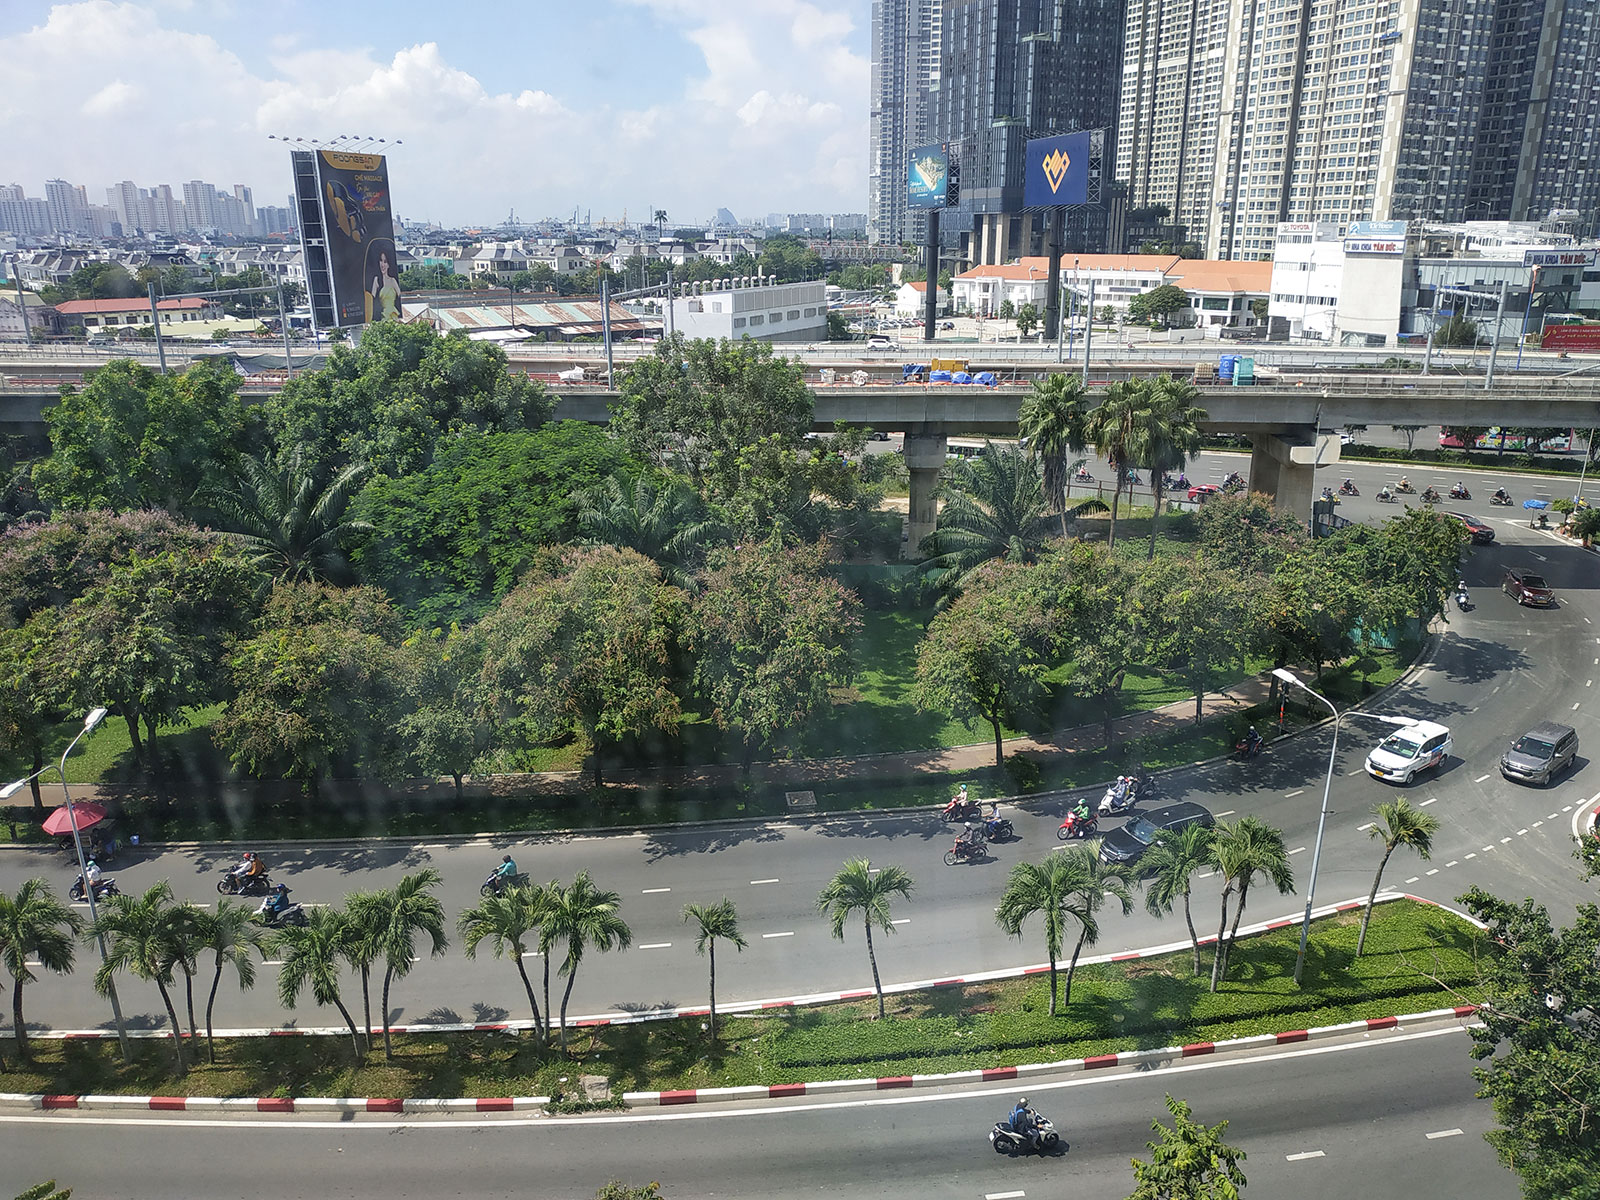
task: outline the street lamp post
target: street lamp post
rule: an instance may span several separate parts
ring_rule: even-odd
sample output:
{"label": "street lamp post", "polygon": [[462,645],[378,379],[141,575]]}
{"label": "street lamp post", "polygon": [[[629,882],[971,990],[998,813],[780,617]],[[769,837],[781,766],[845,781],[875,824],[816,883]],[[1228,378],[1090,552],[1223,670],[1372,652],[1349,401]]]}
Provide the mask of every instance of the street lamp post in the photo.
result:
{"label": "street lamp post", "polygon": [[[1281,681],[1300,689],[1324,705],[1334,717],[1333,736],[1319,817],[1297,955],[1294,970],[1294,979],[1298,987],[1301,981],[1308,940],[1309,928],[1314,902],[1314,896],[1324,836],[1332,780],[1336,764],[1338,737],[1344,713],[1339,712],[1331,702],[1284,668],[1274,668],[1272,674]],[[1412,719],[1357,712],[1356,716],[1369,716],[1386,724],[1408,726],[1415,723]]]}
{"label": "street lamp post", "polygon": [[[90,913],[91,924],[97,924],[98,918],[95,890],[89,883],[87,875],[87,864],[76,814],[65,775],[65,761],[76,745],[96,728],[108,713],[106,707],[96,707],[87,714],[82,729],[67,746],[58,765],[53,763],[29,776],[0,788],[0,799],[7,799],[19,791],[44,770],[57,769],[60,775],[79,868]],[[128,1063],[131,1058],[127,1034],[114,979],[108,978],[108,995],[112,1008],[115,1026],[124,1063]],[[103,966],[108,957],[104,935],[97,930],[98,948]]]}

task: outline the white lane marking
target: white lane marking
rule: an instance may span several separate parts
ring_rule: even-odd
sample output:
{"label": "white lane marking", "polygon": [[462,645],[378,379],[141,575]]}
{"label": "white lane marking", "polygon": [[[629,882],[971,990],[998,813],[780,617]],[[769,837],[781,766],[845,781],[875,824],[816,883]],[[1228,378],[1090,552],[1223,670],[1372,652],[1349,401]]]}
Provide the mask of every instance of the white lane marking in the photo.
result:
{"label": "white lane marking", "polygon": [[1297,854],[1303,852],[1306,848],[1304,845],[1290,850],[1288,853],[1291,855]]}
{"label": "white lane marking", "polygon": [[902,925],[910,922],[911,918],[902,918],[900,919],[893,919],[891,922],[892,925]]}
{"label": "white lane marking", "polygon": [[1571,709],[1575,710],[1579,708],[1581,702],[1574,702]]}
{"label": "white lane marking", "polygon": [[1524,836],[1528,832],[1528,828],[1522,828],[1517,831],[1516,836]]}
{"label": "white lane marking", "polygon": [[1425,874],[1429,877],[1435,875],[1439,872],[1439,868],[1429,869]]}
{"label": "white lane marking", "polygon": [[531,958],[542,957],[541,952],[537,951],[525,951],[519,956],[523,958]]}
{"label": "white lane marking", "polygon": [[1480,783],[1490,778],[1490,774],[1484,774],[1474,779],[1474,783]]}
{"label": "white lane marking", "polygon": [[1423,802],[1418,807],[1425,807],[1434,803],[1437,801],[1437,797],[1433,797]]}
{"label": "white lane marking", "polygon": [[1026,1195],[1025,1191],[1017,1190],[1003,1192],[989,1193],[985,1194],[984,1200],[1018,1200]]}
{"label": "white lane marking", "polygon": [[1459,860],[1451,860],[1445,864],[1445,868],[1450,868],[1458,865]]}
{"label": "white lane marking", "polygon": [[1534,557],[1542,562],[1550,561],[1544,556],[1540,555],[1536,552],[1530,552]]}
{"label": "white lane marking", "polygon": [[1215,872],[1208,871],[1199,875],[1198,878],[1203,879],[1208,879],[1214,876]]}
{"label": "white lane marking", "polygon": [[1563,807],[1562,811],[1565,812],[1571,811],[1574,806],[1569,804]]}
{"label": "white lane marking", "polygon": [[1377,825],[1373,821],[1358,827],[1358,832],[1364,832],[1373,828]]}
{"label": "white lane marking", "polygon": [[670,948],[673,943],[667,942],[661,943],[642,944],[637,948],[641,950],[653,949]]}
{"label": "white lane marking", "polygon": [[1536,829],[1542,826],[1543,821],[1535,821],[1530,828]]}
{"label": "white lane marking", "polygon": [[1408,885],[1414,883],[1418,881],[1419,877],[1415,876],[1409,878],[1404,882]]}
{"label": "white lane marking", "polygon": [[650,894],[655,894],[670,893],[671,887],[662,887],[660,888],[643,889],[641,894],[649,895]]}
{"label": "white lane marking", "polygon": [[1291,1162],[1326,1157],[1324,1152],[1320,1150],[1316,1150],[1286,1155],[1286,1160]]}
{"label": "white lane marking", "polygon": [[1305,789],[1298,789],[1285,794],[1285,798],[1294,798],[1304,793]]}
{"label": "white lane marking", "polygon": [[1477,852],[1472,852],[1465,855],[1465,859],[1470,860],[1477,857]]}
{"label": "white lane marking", "polygon": [[1496,685],[1494,689],[1491,690],[1491,695],[1497,694],[1500,689],[1502,685]]}
{"label": "white lane marking", "polygon": [[749,885],[754,886],[776,884],[781,881],[776,878],[751,880]]}
{"label": "white lane marking", "polygon": [[1431,1132],[1425,1135],[1428,1140],[1434,1140],[1457,1136],[1463,1136],[1463,1130],[1459,1128],[1453,1128],[1446,1130]]}
{"label": "white lane marking", "polygon": [[1548,814],[1546,820],[1554,820],[1558,819],[1558,814],[1553,812],[1550,814]]}
{"label": "white lane marking", "polygon": [[1224,817],[1235,814],[1236,810],[1227,810],[1214,814],[1218,817]]}
{"label": "white lane marking", "polygon": [[794,936],[793,930],[783,932],[762,934],[763,939],[785,938]]}

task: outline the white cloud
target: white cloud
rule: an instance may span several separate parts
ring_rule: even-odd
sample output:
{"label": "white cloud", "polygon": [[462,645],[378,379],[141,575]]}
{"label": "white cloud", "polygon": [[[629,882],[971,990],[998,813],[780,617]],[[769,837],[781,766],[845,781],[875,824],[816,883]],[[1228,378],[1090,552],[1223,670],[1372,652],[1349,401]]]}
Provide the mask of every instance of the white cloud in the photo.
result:
{"label": "white cloud", "polygon": [[[771,209],[860,210],[865,202],[867,63],[846,44],[856,4],[838,0],[628,0],[689,40],[702,61],[685,76],[661,79],[651,105],[633,109],[597,103],[592,95],[563,95],[532,55],[516,91],[490,91],[466,65],[450,61],[435,42],[420,42],[386,54],[316,45],[314,32],[260,39],[271,55],[258,73],[211,36],[186,31],[195,19],[169,7],[90,0],[53,7],[44,25],[0,38],[0,57],[12,70],[0,97],[0,126],[7,129],[9,171],[33,192],[55,175],[96,187],[128,177],[146,186],[202,178],[219,184],[250,183],[260,203],[281,203],[289,188],[287,164],[268,134],[324,138],[346,133],[404,140],[390,162],[397,207],[402,215],[454,222],[495,219],[513,205],[523,216],[567,212],[576,204],[610,216],[659,205],[685,221],[707,216],[719,204],[749,216]],[[80,121],[63,121],[62,111],[82,113]]]}

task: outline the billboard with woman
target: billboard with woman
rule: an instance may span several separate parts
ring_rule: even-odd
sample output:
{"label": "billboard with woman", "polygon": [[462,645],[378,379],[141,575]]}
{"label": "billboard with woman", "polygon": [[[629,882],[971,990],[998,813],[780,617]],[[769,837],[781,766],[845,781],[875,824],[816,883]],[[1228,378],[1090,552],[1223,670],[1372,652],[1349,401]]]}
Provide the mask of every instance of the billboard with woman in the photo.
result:
{"label": "billboard with woman", "polygon": [[[402,311],[387,168],[385,156],[320,150],[315,158],[316,204],[320,210],[333,324],[345,327],[382,319],[400,319]],[[316,292],[320,273],[312,269],[322,256],[307,254],[308,282]],[[302,226],[302,239],[309,240],[319,231]],[[313,294],[313,307],[316,311],[318,297]]]}

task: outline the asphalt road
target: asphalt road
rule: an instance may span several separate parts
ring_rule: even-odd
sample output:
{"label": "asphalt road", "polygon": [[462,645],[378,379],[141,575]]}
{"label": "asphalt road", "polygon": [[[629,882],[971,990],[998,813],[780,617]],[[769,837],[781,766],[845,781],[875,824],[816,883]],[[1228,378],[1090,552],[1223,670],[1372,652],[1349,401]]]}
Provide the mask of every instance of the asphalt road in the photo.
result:
{"label": "asphalt road", "polygon": [[[945,868],[940,859],[951,834],[928,813],[851,816],[800,825],[748,825],[455,845],[262,848],[272,869],[306,902],[336,902],[351,889],[393,883],[404,871],[431,864],[444,874],[443,901],[452,915],[475,901],[478,885],[506,847],[535,878],[569,877],[581,867],[621,894],[635,938],[632,951],[586,958],[573,994],[572,1015],[643,1006],[704,1003],[705,965],[678,914],[685,903],[735,899],[750,948],[719,963],[719,999],[748,1000],[871,986],[860,934],[852,927],[841,945],[814,912],[817,893],[846,857],[905,866],[917,880],[913,899],[896,907],[896,935],[877,942],[884,980],[912,981],[1042,961],[1042,946],[1001,936],[991,913],[1012,863],[1053,850],[1062,802],[1042,802],[1032,811],[1012,810],[1020,836],[981,864]],[[1533,896],[1567,918],[1575,901],[1593,895],[1570,856],[1572,821],[1600,791],[1589,757],[1600,744],[1593,720],[1600,651],[1593,557],[1498,510],[1470,510],[1491,522],[1501,540],[1471,552],[1463,571],[1476,604],[1466,613],[1454,613],[1427,670],[1384,701],[1385,712],[1442,721],[1452,727],[1456,752],[1440,775],[1416,783],[1408,793],[1443,821],[1431,863],[1399,852],[1384,879],[1391,886],[1447,902],[1475,883],[1510,897]],[[1301,888],[1306,883],[1328,755],[1326,731],[1289,740],[1250,763],[1227,762],[1185,771],[1164,781],[1167,794],[1203,802],[1222,818],[1254,812],[1284,831]],[[1395,793],[1362,773],[1363,757],[1385,730],[1372,722],[1348,717],[1341,739],[1317,899],[1323,903],[1366,895],[1378,857],[1364,827],[1372,804]],[[511,966],[485,956],[471,963],[453,949],[444,959],[421,962],[392,992],[394,1021],[491,1020],[528,1016]],[[1495,765],[1507,740],[1543,716],[1574,723],[1583,738],[1576,769],[1549,789],[1530,789],[1503,782]],[[234,850],[147,852],[115,872],[125,892],[168,878],[180,897],[215,902],[214,880]],[[77,976],[45,978],[27,990],[29,1019],[62,1029],[105,1024],[109,1011],[88,985],[88,957],[82,954]],[[242,996],[226,983],[218,1001],[218,1027],[336,1023],[336,1014],[307,1008],[285,1017],[268,985]],[[1132,917],[1102,922],[1101,952],[1179,941],[1181,921],[1151,919],[1140,906]],[[44,875],[64,891],[73,873],[63,855],[40,850],[0,853],[0,886],[13,891],[27,875]],[[1562,603],[1553,610],[1521,610],[1497,590],[1507,565],[1536,567],[1552,582]],[[154,988],[125,979],[122,1000],[133,1023],[159,1027],[164,1020]],[[1304,893],[1282,897],[1254,889],[1247,920],[1299,913]],[[1369,498],[1384,469],[1349,465],[1364,495],[1349,507],[1355,516],[1388,514]],[[1214,911],[1217,881],[1201,879],[1194,899],[1197,913]],[[1209,455],[1192,474],[1230,469],[1238,460]]]}
{"label": "asphalt road", "polygon": [[986,1130],[1010,1108],[1015,1092],[993,1088],[709,1110],[673,1110],[575,1119],[319,1118],[229,1119],[98,1117],[88,1114],[0,1115],[0,1161],[11,1184],[52,1177],[81,1197],[121,1197],[127,1200],[299,1198],[381,1200],[442,1196],[583,1198],[613,1176],[635,1184],[659,1179],[669,1200],[716,1196],[756,1200],[822,1195],[907,1200],[1073,1196],[1074,1200],[1121,1200],[1133,1186],[1129,1158],[1142,1155],[1167,1092],[1189,1101],[1200,1121],[1229,1120],[1226,1140],[1247,1152],[1248,1195],[1303,1200],[1414,1200],[1431,1197],[1513,1200],[1519,1191],[1481,1136],[1493,1123],[1487,1104],[1474,1098],[1465,1036],[1454,1030],[1429,1036],[1404,1035],[1241,1060],[1219,1059],[1115,1076],[1082,1075],[1026,1088],[1035,1107],[1055,1119],[1069,1146],[1055,1158],[1005,1158],[989,1149]]}

